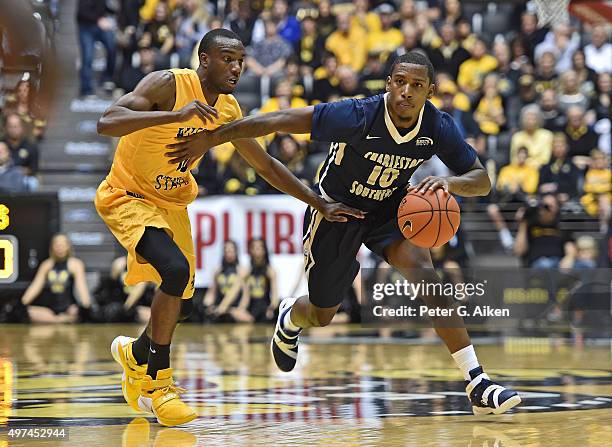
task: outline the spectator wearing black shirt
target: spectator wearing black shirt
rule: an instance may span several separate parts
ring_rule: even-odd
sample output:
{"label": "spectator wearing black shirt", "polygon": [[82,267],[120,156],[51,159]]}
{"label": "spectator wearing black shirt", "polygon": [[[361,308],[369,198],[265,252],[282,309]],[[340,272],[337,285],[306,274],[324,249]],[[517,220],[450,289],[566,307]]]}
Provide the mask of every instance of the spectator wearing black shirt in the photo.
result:
{"label": "spectator wearing black shirt", "polygon": [[469,52],[462,47],[456,39],[456,34],[454,26],[446,22],[441,28],[440,35],[442,42],[438,48],[429,48],[427,52],[430,59],[436,71],[444,71],[450,73],[454,80],[457,78],[459,67],[463,62],[470,58]]}
{"label": "spectator wearing black shirt", "polygon": [[122,74],[118,86],[126,92],[133,91],[137,84],[148,74],[156,69],[155,60],[155,51],[150,47],[144,46],[139,49],[139,57],[140,61],[138,67],[129,66]]}
{"label": "spectator wearing black shirt", "polygon": [[337,76],[338,64],[336,56],[330,52],[325,52],[323,58],[323,65],[314,71],[314,79],[312,92],[312,96],[309,98],[311,102],[327,102],[330,97],[339,94],[338,88],[339,80]]}
{"label": "spectator wearing black shirt", "polygon": [[92,65],[93,59],[95,42],[98,41],[106,48],[106,68],[103,74],[103,83],[105,83],[105,88],[110,88],[115,67],[116,49],[115,35],[112,29],[113,25],[112,21],[104,15],[107,13],[106,2],[98,0],[79,0],[77,10],[77,18],[80,48],[81,52],[80,87],[80,94],[86,96],[94,94],[93,75]]}
{"label": "spectator wearing black shirt", "polygon": [[249,46],[251,43],[253,31],[257,17],[254,15],[249,2],[245,1],[240,1],[238,7],[238,12],[236,17],[229,21],[229,28],[238,35],[245,46]]}
{"label": "spectator wearing black shirt", "polygon": [[384,71],[384,67],[381,61],[380,53],[369,53],[367,58],[365,67],[361,74],[359,82],[362,88],[368,91],[366,97],[385,92],[386,84],[387,72]]}
{"label": "spectator wearing black shirt", "polygon": [[526,11],[521,16],[521,30],[520,35],[528,44],[528,56],[533,62],[534,51],[535,47],[543,41],[549,30],[548,27],[538,28],[538,19],[535,13]]}
{"label": "spectator wearing black shirt", "polygon": [[21,119],[18,114],[10,113],[5,117],[5,128],[6,132],[4,141],[9,148],[15,166],[19,167],[24,175],[32,176],[37,173],[38,165],[38,149],[36,145],[29,141],[25,133],[25,128]]}
{"label": "spectator wearing black shirt", "polygon": [[561,229],[559,224],[560,216],[559,204],[554,194],[547,194],[542,197],[539,204],[525,208],[521,208],[517,213],[517,219],[520,223],[515,243],[515,253],[523,258],[527,266],[533,268],[556,269],[564,257],[573,250],[570,235]]}
{"label": "spectator wearing black shirt", "polygon": [[556,90],[558,86],[558,75],[555,69],[556,61],[555,55],[551,52],[545,52],[536,60],[535,84],[536,92],[540,94],[542,92],[546,89],[552,89]]}
{"label": "spectator wearing black shirt", "polygon": [[572,66],[578,77],[578,85],[580,86],[580,90],[590,98],[594,97],[597,83],[597,73],[586,65],[584,50],[578,48],[572,56]]}
{"label": "spectator wearing black shirt", "polygon": [[577,198],[579,193],[578,189],[578,185],[581,175],[577,167],[573,164],[568,156],[568,149],[566,137],[563,133],[558,132],[553,137],[551,161],[540,168],[539,175],[539,179],[538,192],[542,194],[549,193],[556,194],[561,203]]}
{"label": "spectator wearing black shirt", "polygon": [[318,34],[321,38],[326,39],[330,34],[336,30],[336,21],[335,17],[332,12],[331,8],[331,4],[330,0],[320,0],[318,7],[317,28]]}
{"label": "spectator wearing black shirt", "polygon": [[301,20],[301,36],[298,45],[298,50],[297,54],[301,65],[311,70],[313,70],[321,64],[322,56],[325,45],[325,40],[319,35],[315,19],[312,16],[308,15]]}
{"label": "spectator wearing black shirt", "polygon": [[551,131],[556,132],[562,130],[566,123],[566,117],[560,110],[558,106],[557,95],[554,89],[547,89],[542,92],[539,100],[539,104],[541,109],[544,121],[543,122],[543,127]]}
{"label": "spectator wearing black shirt", "polygon": [[588,157],[590,152],[598,147],[598,135],[591,127],[587,125],[585,118],[585,112],[583,108],[579,106],[572,106],[568,108],[566,115],[567,117],[567,125],[564,130],[568,139],[569,147],[569,157]]}

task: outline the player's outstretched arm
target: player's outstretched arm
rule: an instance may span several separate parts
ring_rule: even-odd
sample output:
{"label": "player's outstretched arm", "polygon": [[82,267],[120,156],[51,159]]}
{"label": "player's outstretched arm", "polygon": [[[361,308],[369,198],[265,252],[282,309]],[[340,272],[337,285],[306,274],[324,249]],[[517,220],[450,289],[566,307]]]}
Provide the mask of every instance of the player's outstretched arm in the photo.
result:
{"label": "player's outstretched arm", "polygon": [[306,203],[321,213],[328,221],[346,221],[348,215],[360,218],[365,217],[363,212],[340,203],[329,203],[315,193],[297,178],[279,161],[270,156],[254,139],[249,138],[247,139],[238,139],[232,141],[234,145],[240,154],[257,172],[262,177],[269,183],[277,189],[286,193]]}
{"label": "player's outstretched arm", "polygon": [[218,117],[217,111],[212,107],[199,101],[193,101],[178,111],[173,111],[175,101],[176,89],[174,75],[169,71],[157,71],[151,73],[141,80],[133,91],[121,97],[104,112],[97,124],[98,133],[102,135],[120,137],[148,127],[176,122],[183,122],[194,116],[198,116],[204,121],[208,120],[211,122]]}
{"label": "player's outstretched arm", "polygon": [[211,132],[202,132],[182,138],[178,138],[177,142],[166,146],[170,151],[165,155],[170,158],[170,163],[177,164],[184,160],[199,158],[211,148],[227,142],[242,139],[253,138],[279,132],[296,134],[311,133],[314,106],[301,108],[289,109],[281,111],[255,115],[233,121],[218,128]]}

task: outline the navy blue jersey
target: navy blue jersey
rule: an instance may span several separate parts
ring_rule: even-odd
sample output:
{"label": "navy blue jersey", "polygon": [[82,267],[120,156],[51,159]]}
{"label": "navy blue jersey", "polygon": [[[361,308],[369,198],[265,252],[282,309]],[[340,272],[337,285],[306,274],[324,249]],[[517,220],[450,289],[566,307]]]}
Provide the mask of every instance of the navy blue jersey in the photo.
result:
{"label": "navy blue jersey", "polygon": [[331,103],[317,104],[314,109],[311,136],[313,140],[331,142],[329,154],[320,172],[319,188],[324,196],[364,211],[375,211],[384,201],[395,194],[403,194],[414,171],[425,161],[435,154],[456,174],[463,174],[473,166],[477,157],[474,149],[466,143],[451,116],[438,110],[428,100],[421,111],[417,122],[411,130],[398,130],[392,122],[385,105],[387,94],[361,99],[352,99]]}

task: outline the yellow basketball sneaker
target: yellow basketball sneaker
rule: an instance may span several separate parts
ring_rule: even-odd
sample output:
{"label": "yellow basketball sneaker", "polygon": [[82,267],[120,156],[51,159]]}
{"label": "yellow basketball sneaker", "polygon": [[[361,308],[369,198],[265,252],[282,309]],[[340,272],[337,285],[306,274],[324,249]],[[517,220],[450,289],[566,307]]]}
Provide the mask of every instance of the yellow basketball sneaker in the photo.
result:
{"label": "yellow basketball sneaker", "polygon": [[111,352],[114,359],[123,368],[122,383],[122,390],[124,398],[131,408],[139,412],[143,411],[138,405],[138,399],[140,395],[140,384],[146,373],[147,365],[138,365],[132,353],[132,345],[135,339],[127,336],[118,336],[113,341],[111,345]]}
{"label": "yellow basketball sneaker", "polygon": [[144,411],[150,411],[154,413],[159,423],[165,426],[173,426],[187,423],[195,419],[197,415],[193,409],[180,400],[179,394],[185,393],[185,389],[175,386],[172,377],[172,368],[157,371],[156,379],[154,381],[150,376],[145,375],[141,382],[141,391],[138,400],[139,407]]}

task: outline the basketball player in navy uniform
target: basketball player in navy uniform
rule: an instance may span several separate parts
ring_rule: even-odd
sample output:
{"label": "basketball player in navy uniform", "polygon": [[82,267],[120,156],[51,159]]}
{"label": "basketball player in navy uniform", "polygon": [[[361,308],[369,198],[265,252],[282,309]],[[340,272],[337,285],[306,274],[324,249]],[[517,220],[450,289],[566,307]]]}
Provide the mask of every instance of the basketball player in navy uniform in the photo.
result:
{"label": "basketball player in navy uniform", "polygon": [[[411,281],[440,281],[434,271],[429,250],[415,246],[403,237],[397,223],[397,209],[408,187],[411,175],[426,160],[436,154],[456,175],[449,177],[428,177],[409,189],[422,192],[442,188],[449,193],[465,196],[483,196],[489,193],[491,186],[487,173],[477,158],[475,150],[464,141],[451,116],[438,110],[428,101],[435,93],[433,66],[427,58],[418,52],[410,52],[396,59],[386,82],[386,93],[363,99],[354,99],[248,117],[225,125],[213,131],[184,138],[168,146],[171,164],[199,156],[211,147],[236,139],[257,137],[275,132],[310,133],[313,140],[331,142],[329,154],[322,168],[318,187],[322,196],[330,202],[340,202],[363,211],[364,218],[348,217],[347,222],[327,222],[315,209],[307,209],[304,232],[304,249],[309,295],[285,300],[281,303],[276,327],[271,346],[275,362],[282,371],[291,371],[297,363],[299,333],[305,328],[326,326],[330,323],[359,269],[356,257],[362,243],[379,255]],[[474,414],[502,413],[522,402],[517,393],[491,381],[480,365],[461,317],[454,311],[450,317],[432,318],[436,331],[445,343],[466,380],[466,389]],[[439,296],[420,296],[430,308],[450,307],[453,301]]]}

